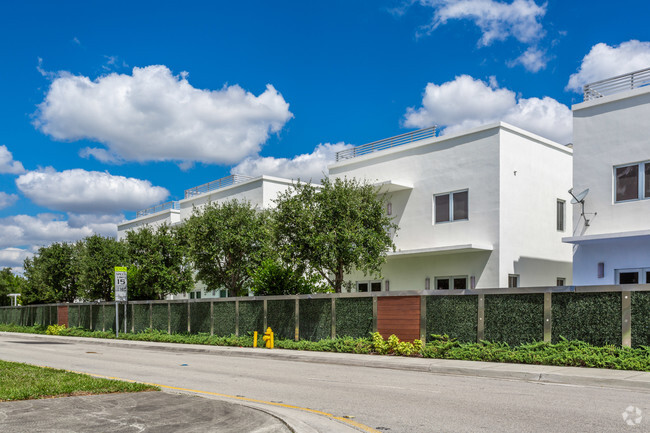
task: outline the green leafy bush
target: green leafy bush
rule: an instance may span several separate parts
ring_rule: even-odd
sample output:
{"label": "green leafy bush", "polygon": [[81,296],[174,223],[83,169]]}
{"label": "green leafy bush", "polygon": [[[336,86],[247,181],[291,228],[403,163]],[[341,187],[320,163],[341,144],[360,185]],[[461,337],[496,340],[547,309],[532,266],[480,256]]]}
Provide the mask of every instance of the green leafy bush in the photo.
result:
{"label": "green leafy bush", "polygon": [[62,332],[68,327],[65,325],[58,325],[54,324],[56,325],[49,325],[46,330],[45,333],[48,335],[62,335]]}

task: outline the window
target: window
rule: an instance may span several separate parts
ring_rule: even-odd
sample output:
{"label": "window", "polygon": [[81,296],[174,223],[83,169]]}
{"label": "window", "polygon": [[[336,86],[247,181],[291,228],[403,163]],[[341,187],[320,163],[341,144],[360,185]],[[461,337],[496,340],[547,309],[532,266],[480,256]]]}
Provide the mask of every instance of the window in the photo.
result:
{"label": "window", "polygon": [[625,201],[650,198],[650,162],[642,162],[644,163],[632,164],[614,168],[615,182],[615,202],[621,202]]}
{"label": "window", "polygon": [[564,231],[565,229],[565,201],[563,200],[558,199],[557,201],[556,208],[556,227],[558,231]]}
{"label": "window", "polygon": [[450,288],[456,290],[463,290],[467,289],[467,276],[453,276],[449,277],[435,277],[435,286],[436,290],[449,290]]}
{"label": "window", "polygon": [[381,285],[382,287],[381,281],[366,281],[364,282],[357,282],[357,291],[360,292],[366,292],[370,291],[375,292],[381,291]]}
{"label": "window", "polygon": [[564,286],[566,282],[565,278],[558,277],[556,281],[556,285],[559,286]]}
{"label": "window", "polygon": [[616,284],[650,284],[650,268],[644,268],[642,269],[619,269],[615,271],[616,277]]}
{"label": "window", "polygon": [[519,275],[513,274],[509,274],[508,277],[508,287],[511,288],[515,288],[519,287]]}
{"label": "window", "polygon": [[468,220],[468,190],[435,195],[434,198],[434,205],[435,209],[434,213],[435,217],[435,222],[437,223],[461,220]]}

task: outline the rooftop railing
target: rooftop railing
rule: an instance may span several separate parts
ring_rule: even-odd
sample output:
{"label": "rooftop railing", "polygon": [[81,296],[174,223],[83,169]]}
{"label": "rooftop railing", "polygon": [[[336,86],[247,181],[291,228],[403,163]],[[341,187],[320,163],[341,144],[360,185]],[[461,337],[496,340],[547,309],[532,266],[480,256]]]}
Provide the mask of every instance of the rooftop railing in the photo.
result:
{"label": "rooftop railing", "polygon": [[136,212],[136,218],[142,217],[166,210],[172,209],[176,209],[176,210],[180,209],[179,202],[177,201],[171,201],[164,203],[145,209]]}
{"label": "rooftop railing", "polygon": [[625,91],[650,85],[650,68],[645,69],[625,74],[588,84],[583,87],[584,95],[584,101],[592,100],[617,93]]}
{"label": "rooftop railing", "polygon": [[232,175],[228,176],[185,190],[185,199],[190,198],[202,194],[216,190],[239,183],[249,180],[254,179],[250,176],[241,175],[237,174]]}
{"label": "rooftop railing", "polygon": [[392,137],[365,144],[348,149],[340,151],[336,153],[336,162],[357,157],[363,155],[390,148],[406,144],[435,136],[436,132],[436,126],[418,130]]}

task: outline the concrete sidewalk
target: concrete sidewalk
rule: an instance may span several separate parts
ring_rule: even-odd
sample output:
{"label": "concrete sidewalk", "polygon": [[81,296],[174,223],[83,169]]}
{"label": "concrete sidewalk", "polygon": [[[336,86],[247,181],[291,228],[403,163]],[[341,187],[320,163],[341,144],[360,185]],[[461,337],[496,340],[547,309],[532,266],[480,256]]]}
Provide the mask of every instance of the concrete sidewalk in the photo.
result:
{"label": "concrete sidewalk", "polygon": [[501,363],[401,357],[300,351],[294,350],[230,347],[119,340],[97,339],[81,337],[68,337],[15,333],[1,333],[22,338],[75,340],[122,348],[135,347],[142,349],[181,352],[207,353],[222,356],[249,357],[362,367],[417,371],[436,374],[455,375],[535,382],[630,389],[650,392],[650,372],[615,370],[606,369]]}

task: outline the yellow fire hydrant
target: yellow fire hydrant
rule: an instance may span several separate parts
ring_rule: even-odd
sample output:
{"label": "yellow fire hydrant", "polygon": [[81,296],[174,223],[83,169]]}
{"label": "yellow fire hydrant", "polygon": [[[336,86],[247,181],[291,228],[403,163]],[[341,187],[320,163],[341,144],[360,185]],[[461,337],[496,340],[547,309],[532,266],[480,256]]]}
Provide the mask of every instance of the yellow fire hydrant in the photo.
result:
{"label": "yellow fire hydrant", "polygon": [[268,327],[263,337],[263,341],[265,342],[265,347],[268,348],[274,348],[274,334],[271,329],[272,328]]}

